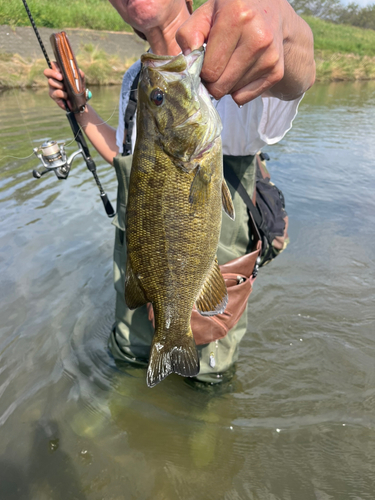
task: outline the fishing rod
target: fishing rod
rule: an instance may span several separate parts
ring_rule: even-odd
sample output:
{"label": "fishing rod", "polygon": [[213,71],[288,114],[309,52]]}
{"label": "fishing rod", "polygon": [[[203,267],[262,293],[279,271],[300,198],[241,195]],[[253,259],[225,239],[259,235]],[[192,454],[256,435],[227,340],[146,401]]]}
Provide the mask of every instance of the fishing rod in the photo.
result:
{"label": "fishing rod", "polygon": [[[82,155],[88,169],[92,174],[98,187],[103,204],[108,217],[113,217],[115,212],[101,184],[96,171],[96,165],[91,155],[82,131],[75,117],[75,113],[71,111],[66,100],[62,99],[66,111],[66,115],[78,146],[78,150],[73,153],[67,158],[64,145],[51,140],[46,142],[38,148],[33,149],[34,153],[42,163],[43,168],[40,170],[33,169],[33,176],[39,180],[46,173],[53,171],[58,179],[67,179],[74,159],[77,155]],[[56,35],[52,35],[51,40],[56,56],[59,51],[59,47],[65,51],[62,57],[62,63],[67,62],[67,69],[71,72],[73,84],[73,91],[81,91],[79,102],[75,106],[79,113],[84,111],[90,93],[82,88],[82,80],[79,74],[79,70],[68,40],[64,32]],[[53,70],[52,65],[29,8],[27,4],[26,0],[22,0],[26,11],[46,61],[49,68]],[[64,81],[68,87],[70,81],[65,81],[66,71],[63,71]]]}

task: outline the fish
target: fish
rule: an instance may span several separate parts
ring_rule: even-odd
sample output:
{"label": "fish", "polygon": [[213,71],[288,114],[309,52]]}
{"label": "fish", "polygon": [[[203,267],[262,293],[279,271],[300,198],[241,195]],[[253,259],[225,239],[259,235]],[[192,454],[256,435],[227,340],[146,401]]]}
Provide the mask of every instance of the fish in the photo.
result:
{"label": "fish", "polygon": [[204,56],[204,48],[199,48],[188,55],[164,56],[147,53],[141,56],[141,70],[138,86],[137,121],[137,136],[133,156],[125,221],[127,254],[125,277],[125,301],[130,310],[151,302],[154,312],[155,326],[146,378],[148,387],[153,387],[172,373],[192,378],[199,373],[199,357],[190,325],[190,318],[194,304],[201,315],[214,315],[224,312],[228,300],[227,289],[219,268],[216,255],[221,228],[222,208],[234,220],[234,209],[230,193],[223,177],[223,164],[221,140],[222,122],[200,77]]}

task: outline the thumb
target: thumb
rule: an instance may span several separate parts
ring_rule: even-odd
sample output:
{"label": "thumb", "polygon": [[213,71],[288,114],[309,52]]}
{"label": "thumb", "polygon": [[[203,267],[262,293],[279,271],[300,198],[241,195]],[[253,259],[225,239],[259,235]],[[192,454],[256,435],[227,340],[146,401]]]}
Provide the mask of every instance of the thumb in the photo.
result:
{"label": "thumb", "polygon": [[196,10],[190,17],[179,29],[176,34],[176,40],[185,56],[195,49],[200,48],[207,39],[211,28],[213,11],[214,9],[214,0],[209,0]]}

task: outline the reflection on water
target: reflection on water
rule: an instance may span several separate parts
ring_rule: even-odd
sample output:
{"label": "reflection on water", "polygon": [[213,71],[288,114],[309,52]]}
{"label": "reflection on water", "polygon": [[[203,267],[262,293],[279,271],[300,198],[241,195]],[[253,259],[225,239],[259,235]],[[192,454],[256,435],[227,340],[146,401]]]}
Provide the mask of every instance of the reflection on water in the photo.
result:
{"label": "reflection on water", "polygon": [[[303,99],[294,127],[280,144],[269,149],[272,178],[284,190],[289,215],[291,244],[286,252],[261,272],[250,300],[249,331],[243,342],[236,375],[226,390],[205,392],[194,390],[180,377],[172,376],[151,390],[146,387],[144,370],[115,365],[105,346],[114,316],[114,293],[112,285],[113,228],[104,213],[95,183],[82,161],[77,159],[67,181],[58,181],[52,173],[37,181],[30,176],[38,162],[34,157],[24,160],[0,159],[0,260],[1,264],[0,339],[0,499],[210,499],[321,500],[355,498],[372,500],[375,475],[375,415],[374,271],[375,251],[374,139],[375,83],[316,85]],[[12,91],[0,95],[0,155],[26,157],[46,139],[72,141],[65,115],[42,92]],[[96,90],[93,104],[104,119],[116,125],[118,88]],[[111,200],[115,202],[115,173],[97,156],[98,174]],[[69,154],[75,150],[74,142],[67,147]]]}

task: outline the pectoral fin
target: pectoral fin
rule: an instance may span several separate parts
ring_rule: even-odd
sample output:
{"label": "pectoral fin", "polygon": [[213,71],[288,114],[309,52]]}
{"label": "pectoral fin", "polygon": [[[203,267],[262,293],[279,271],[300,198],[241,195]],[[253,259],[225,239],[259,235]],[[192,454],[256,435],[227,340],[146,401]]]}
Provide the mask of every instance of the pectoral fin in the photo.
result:
{"label": "pectoral fin", "polygon": [[211,181],[211,172],[206,168],[198,165],[196,169],[195,175],[193,181],[191,185],[189,197],[189,202],[193,205],[200,205],[204,204],[207,198],[208,194],[209,185]]}
{"label": "pectoral fin", "polygon": [[225,180],[223,178],[222,187],[222,203],[223,209],[228,216],[233,220],[235,219],[235,212],[232,199],[231,194]]}
{"label": "pectoral fin", "polygon": [[125,285],[125,301],[129,309],[134,309],[143,305],[148,302],[145,297],[142,289],[141,289],[139,281],[134,274],[128,257],[126,264]]}
{"label": "pectoral fin", "polygon": [[216,258],[215,258],[214,262],[199,295],[195,305],[199,313],[202,315],[210,316],[223,313],[226,307],[228,300],[227,288]]}

